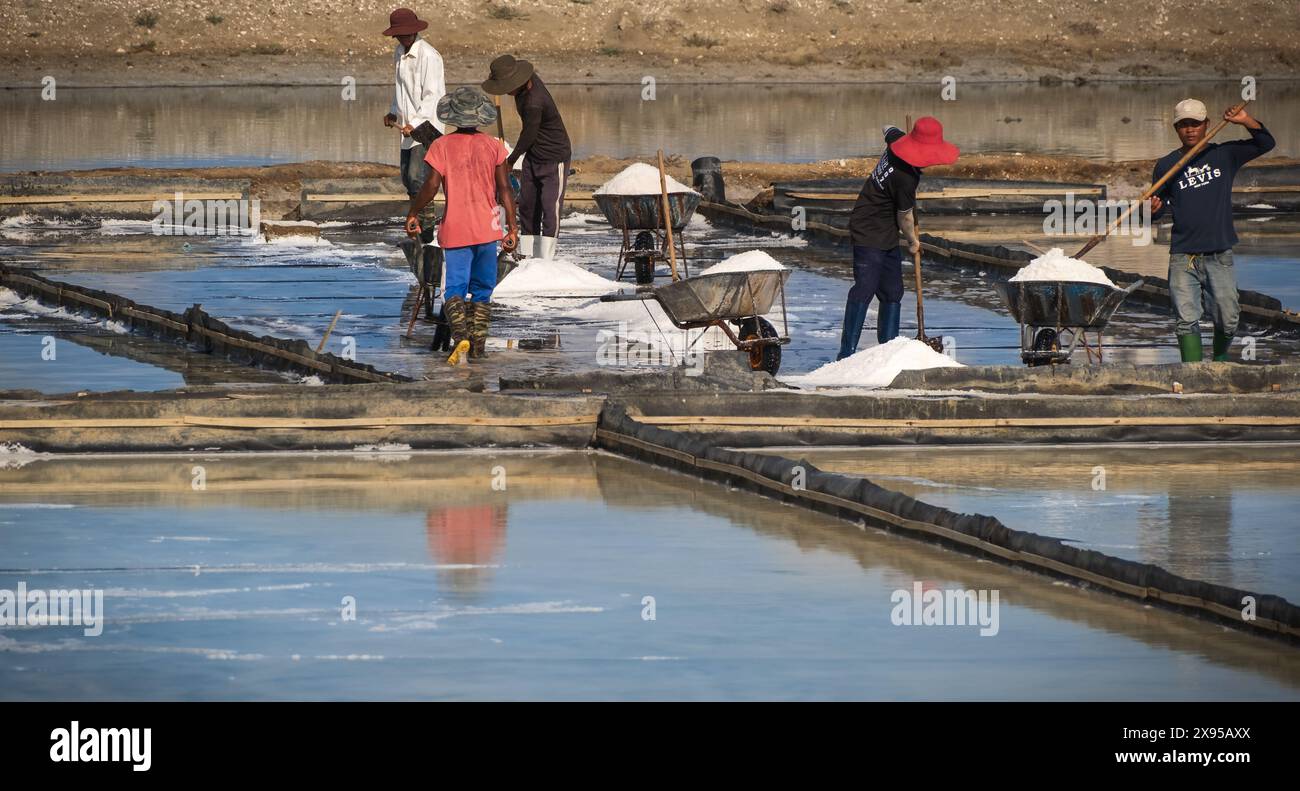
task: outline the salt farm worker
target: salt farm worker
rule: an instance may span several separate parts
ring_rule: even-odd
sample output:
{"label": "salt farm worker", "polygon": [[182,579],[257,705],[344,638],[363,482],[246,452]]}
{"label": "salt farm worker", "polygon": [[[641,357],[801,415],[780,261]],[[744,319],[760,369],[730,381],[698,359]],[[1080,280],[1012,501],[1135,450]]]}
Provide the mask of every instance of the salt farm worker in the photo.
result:
{"label": "salt farm worker", "polygon": [[[1234,114],[1231,108],[1222,116],[1231,123],[1242,125],[1250,132],[1251,139],[1209,144],[1152,198],[1153,221],[1167,208],[1173,213],[1168,282],[1177,317],[1176,332],[1182,362],[1199,362],[1204,358],[1199,323],[1205,306],[1209,308],[1214,326],[1213,360],[1225,361],[1239,320],[1239,296],[1231,247],[1237,242],[1232,216],[1231,191],[1236,172],[1246,163],[1275,148],[1275,139],[1261,124],[1242,109]],[[1174,128],[1183,146],[1156,162],[1153,184],[1207,134],[1208,116],[1206,105],[1197,99],[1185,99],[1175,106]]]}
{"label": "salt farm worker", "polygon": [[[413,198],[419,191],[428,174],[428,167],[424,160],[429,144],[446,131],[444,125],[436,116],[437,104],[446,93],[443,60],[435,48],[419,37],[418,33],[428,27],[428,22],[419,19],[415,12],[406,8],[399,8],[390,13],[390,25],[382,34],[398,40],[394,55],[395,81],[395,95],[389,111],[383,118],[384,126],[398,128],[401,134],[400,153],[400,168],[402,181],[408,195]],[[431,211],[426,223],[432,231],[433,219]]]}
{"label": "salt farm worker", "polygon": [[853,249],[854,284],[848,294],[838,359],[844,359],[856,351],[871,299],[879,298],[877,329],[878,343],[884,344],[898,336],[903,292],[899,238],[901,231],[910,254],[914,254],[921,248],[913,214],[922,167],[953,163],[958,157],[958,148],[944,140],[941,122],[932,117],[921,117],[908,135],[893,125],[884,127],[886,148],[858,196],[849,224]]}
{"label": "salt farm worker", "polygon": [[497,205],[500,198],[509,231],[502,245],[507,253],[514,250],[519,239],[505,145],[495,137],[478,132],[478,127],[495,123],[499,113],[490,98],[474,87],[461,87],[437,102],[437,119],[456,128],[454,132],[441,136],[430,145],[425,159],[431,170],[419,193],[410,200],[405,232],[414,237],[422,231],[418,216],[442,187],[447,200],[443,218],[438,230],[438,241],[445,254],[444,310],[451,331],[453,350],[447,361],[454,365],[466,358],[483,358],[491,315],[489,299],[496,284],[498,241],[502,240],[501,220]]}
{"label": "salt farm worker", "polygon": [[512,95],[522,122],[522,130],[508,161],[511,168],[523,156],[519,205],[521,228],[520,253],[527,257],[553,258],[557,242],[560,218],[572,154],[571,144],[564,124],[553,98],[531,64],[506,53],[490,63],[490,76],[482,85],[483,90],[492,95]]}

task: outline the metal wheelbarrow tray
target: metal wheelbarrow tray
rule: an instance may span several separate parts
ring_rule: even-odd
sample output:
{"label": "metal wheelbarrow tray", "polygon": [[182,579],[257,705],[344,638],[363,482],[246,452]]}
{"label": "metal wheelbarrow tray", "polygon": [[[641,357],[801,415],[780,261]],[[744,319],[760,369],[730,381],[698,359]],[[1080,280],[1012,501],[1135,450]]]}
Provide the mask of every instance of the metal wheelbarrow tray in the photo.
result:
{"label": "metal wheelbarrow tray", "polygon": [[[1012,316],[1021,326],[1021,360],[1030,365],[1068,363],[1075,347],[1082,341],[1090,363],[1095,355],[1098,364],[1102,361],[1101,332],[1124,300],[1145,282],[1140,279],[1123,289],[1087,282],[1057,281],[1008,281],[993,284]],[[1061,337],[1064,333],[1070,340],[1067,348],[1061,349]],[[1096,337],[1095,344],[1088,343],[1087,332],[1093,332]]]}
{"label": "metal wheelbarrow tray", "polygon": [[[785,297],[785,284],[791,274],[789,269],[775,270],[754,270],[700,275],[632,294],[622,293],[603,296],[601,301],[658,301],[672,324],[682,330],[719,327],[739,349],[749,353],[752,368],[765,370],[774,375],[780,364],[780,346],[790,343]],[[779,297],[784,331],[780,334],[762,315],[771,311]],[[739,332],[733,331],[729,324],[737,325]]]}
{"label": "metal wheelbarrow tray", "polygon": [[[593,194],[593,199],[612,226],[626,231],[647,230],[662,230],[664,226],[662,214],[662,196],[658,193],[644,195]],[[701,201],[701,196],[694,192],[668,193],[668,202],[674,231],[684,229]]]}

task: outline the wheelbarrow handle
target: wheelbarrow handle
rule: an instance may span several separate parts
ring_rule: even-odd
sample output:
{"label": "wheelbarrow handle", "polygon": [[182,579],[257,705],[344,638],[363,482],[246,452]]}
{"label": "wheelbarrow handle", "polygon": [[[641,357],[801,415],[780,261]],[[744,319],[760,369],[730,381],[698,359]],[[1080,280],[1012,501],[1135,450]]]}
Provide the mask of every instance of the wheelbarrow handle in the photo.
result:
{"label": "wheelbarrow handle", "polygon": [[598,298],[602,302],[644,301],[654,300],[658,297],[652,292],[639,292],[635,293],[619,292],[618,293],[602,295]]}
{"label": "wheelbarrow handle", "polygon": [[1144,285],[1145,281],[1141,278],[1140,278],[1122,290],[1126,296],[1130,295],[1139,288]]}

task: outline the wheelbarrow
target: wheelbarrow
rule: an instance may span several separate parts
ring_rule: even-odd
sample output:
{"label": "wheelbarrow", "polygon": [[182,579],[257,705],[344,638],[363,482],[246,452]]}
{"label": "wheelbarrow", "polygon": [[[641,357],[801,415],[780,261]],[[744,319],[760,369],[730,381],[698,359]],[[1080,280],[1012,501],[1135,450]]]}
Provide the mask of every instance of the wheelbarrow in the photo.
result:
{"label": "wheelbarrow", "polygon": [[1145,282],[1140,279],[1123,289],[1097,283],[1062,281],[1007,281],[994,284],[1011,314],[1020,323],[1021,359],[1029,366],[1068,364],[1076,347],[1082,344],[1089,363],[1102,363],[1103,353],[1101,332],[1124,300]]}
{"label": "wheelbarrow", "polygon": [[[615,279],[621,281],[628,262],[633,264],[636,283],[644,285],[653,283],[656,264],[667,255],[667,242],[662,215],[662,197],[660,193],[628,196],[596,193],[593,199],[611,225],[622,231],[623,237]],[[668,192],[669,211],[671,216],[674,240],[679,249],[679,259],[686,277],[690,275],[686,267],[685,245],[681,232],[689,222],[702,198],[696,192]]]}
{"label": "wheelbarrow", "polygon": [[[605,295],[600,298],[603,302],[657,300],[674,327],[684,330],[718,327],[738,349],[748,354],[751,368],[776,375],[781,363],[781,347],[790,343],[785,294],[785,285],[791,270],[782,269],[716,273],[684,279],[643,291]],[[781,306],[782,333],[778,334],[776,328],[762,315],[770,312],[779,297]]]}

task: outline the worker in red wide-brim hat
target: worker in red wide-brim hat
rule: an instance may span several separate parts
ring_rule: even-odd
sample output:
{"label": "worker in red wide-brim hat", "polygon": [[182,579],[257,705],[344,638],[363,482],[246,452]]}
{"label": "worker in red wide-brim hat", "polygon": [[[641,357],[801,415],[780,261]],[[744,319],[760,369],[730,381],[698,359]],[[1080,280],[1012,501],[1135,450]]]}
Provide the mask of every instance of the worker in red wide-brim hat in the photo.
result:
{"label": "worker in red wide-brim hat", "polygon": [[885,126],[886,149],[862,188],[851,215],[849,226],[853,248],[854,284],[848,294],[838,360],[852,355],[856,351],[871,300],[879,298],[877,326],[878,343],[885,343],[898,337],[903,293],[899,239],[901,233],[910,253],[914,254],[921,248],[913,214],[922,168],[956,162],[959,149],[945,140],[941,123],[933,117],[924,117],[917,120],[908,134],[894,126]]}

